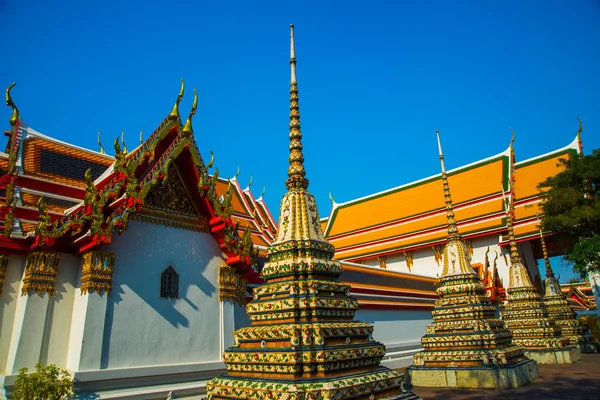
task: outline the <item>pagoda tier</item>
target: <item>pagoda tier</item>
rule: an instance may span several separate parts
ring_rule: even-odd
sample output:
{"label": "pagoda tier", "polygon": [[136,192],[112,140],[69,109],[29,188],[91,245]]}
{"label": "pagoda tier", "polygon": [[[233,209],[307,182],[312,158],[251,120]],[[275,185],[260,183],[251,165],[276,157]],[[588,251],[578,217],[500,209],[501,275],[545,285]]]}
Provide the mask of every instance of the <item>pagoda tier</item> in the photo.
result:
{"label": "pagoda tier", "polygon": [[569,346],[569,339],[561,336],[561,328],[556,325],[554,320],[548,317],[548,313],[536,288],[533,284],[525,267],[522,263],[518,250],[514,233],[514,189],[515,185],[514,176],[514,155],[511,141],[511,174],[510,187],[511,199],[506,201],[508,234],[510,243],[511,264],[509,270],[509,284],[507,290],[507,301],[502,310],[502,317],[514,337],[513,342],[526,348],[526,355],[541,364],[555,364],[572,363],[580,360],[580,351],[578,347]]}
{"label": "pagoda tier", "polygon": [[559,326],[562,332],[562,336],[569,339],[569,345],[578,346],[580,350],[584,350],[583,328],[580,323],[576,318],[576,314],[569,305],[564,294],[561,289],[558,279],[555,277],[548,258],[548,254],[542,229],[540,229],[540,236],[545,264],[546,273],[545,286],[545,292],[543,302],[548,312],[548,316],[554,320],[557,326]]}
{"label": "pagoda tier", "polygon": [[290,162],[286,184],[288,190],[281,202],[279,224],[276,239],[268,251],[268,260],[261,270],[265,283],[254,289],[254,299],[246,307],[252,325],[233,332],[234,346],[225,351],[224,359],[227,369],[227,375],[211,380],[207,385],[208,399],[266,399],[277,398],[293,400],[318,399],[415,399],[414,393],[403,392],[403,375],[378,365],[385,354],[385,347],[372,339],[373,326],[353,320],[358,305],[357,301],[348,295],[349,286],[337,281],[342,272],[341,264],[333,259],[335,248],[325,240],[320,227],[317,207],[313,196],[307,191],[308,183],[304,172],[301,138],[292,26],[291,35],[292,52],[291,63],[292,71],[290,109]]}
{"label": "pagoda tier", "polygon": [[414,356],[414,364],[409,370],[413,386],[483,388],[507,388],[521,386],[538,377],[537,364],[525,357],[523,348],[513,345],[511,332],[505,328],[503,321],[496,317],[497,311],[496,307],[486,295],[486,289],[479,277],[470,264],[466,248],[459,235],[455,219],[449,186],[440,146],[440,157],[442,164],[442,179],[447,213],[449,238],[443,253],[443,270],[437,291],[439,297],[432,312],[433,323],[428,326],[426,335],[421,340],[424,350]]}

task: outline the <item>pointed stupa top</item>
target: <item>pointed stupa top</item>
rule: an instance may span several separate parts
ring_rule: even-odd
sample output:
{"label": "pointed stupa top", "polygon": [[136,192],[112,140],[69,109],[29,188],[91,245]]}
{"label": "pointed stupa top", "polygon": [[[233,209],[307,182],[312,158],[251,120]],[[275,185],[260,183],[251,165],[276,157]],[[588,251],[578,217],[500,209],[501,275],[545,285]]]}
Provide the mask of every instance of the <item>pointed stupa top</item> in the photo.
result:
{"label": "pointed stupa top", "polygon": [[[509,186],[510,198],[505,200],[506,204],[507,222],[507,227],[509,239],[509,245],[511,265],[509,269],[509,281],[508,288],[523,287],[534,287],[526,269],[522,262],[518,249],[514,232],[515,198],[515,158],[513,145],[515,137],[514,132],[511,127],[512,135],[510,146],[510,173]],[[504,193],[504,187],[502,189]]]}
{"label": "pointed stupa top", "polygon": [[302,151],[303,148],[301,143],[302,135],[300,127],[300,119],[298,95],[298,91],[296,77],[296,65],[294,35],[294,26],[290,24],[290,62],[291,72],[290,95],[290,127],[289,136],[290,142],[289,149],[290,153],[289,157],[288,178],[286,181],[286,186],[289,191],[295,188],[302,188],[306,189],[310,182],[305,177],[306,173],[303,165],[304,159]]}
{"label": "pointed stupa top", "polygon": [[448,241],[444,249],[443,268],[442,277],[451,275],[472,274],[476,274],[469,261],[465,244],[461,241],[455,217],[450,189],[444,161],[440,137],[439,130],[436,130],[440,163],[442,172],[442,178],[448,229]]}
{"label": "pointed stupa top", "polygon": [[290,151],[289,159],[288,178],[285,183],[288,191],[284,196],[281,203],[279,225],[272,249],[285,242],[296,241],[305,243],[294,245],[302,247],[310,245],[305,242],[320,242],[325,250],[333,254],[334,248],[324,237],[319,221],[319,217],[315,199],[307,190],[309,182],[305,177],[305,172],[303,164],[304,160],[301,141],[302,137],[299,120],[298,91],[296,83],[296,63],[294,41],[294,26],[290,25],[291,84],[290,93],[290,129],[289,133],[290,143],[289,147]]}

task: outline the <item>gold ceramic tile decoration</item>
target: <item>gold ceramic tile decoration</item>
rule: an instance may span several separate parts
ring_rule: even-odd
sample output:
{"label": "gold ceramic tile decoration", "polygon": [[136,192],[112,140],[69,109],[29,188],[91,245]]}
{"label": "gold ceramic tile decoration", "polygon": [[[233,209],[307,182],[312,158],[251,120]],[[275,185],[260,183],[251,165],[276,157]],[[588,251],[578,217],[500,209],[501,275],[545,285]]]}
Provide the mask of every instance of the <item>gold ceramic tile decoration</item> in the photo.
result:
{"label": "gold ceramic tile decoration", "polygon": [[353,320],[359,302],[348,295],[350,287],[337,280],[343,271],[340,263],[333,260],[335,248],[324,238],[314,197],[307,190],[309,184],[304,170],[301,138],[292,26],[291,35],[291,64],[292,74],[290,96],[290,149],[288,175],[286,182],[287,192],[281,201],[279,225],[275,240],[268,250],[268,260],[261,272],[266,283],[254,289],[254,300],[247,304],[246,309],[252,325],[233,332],[235,345],[223,353],[228,373],[207,383],[208,399],[292,399],[297,400],[320,399],[415,399],[415,395],[402,389],[403,375],[378,365],[385,354],[385,347],[372,339],[373,326]]}
{"label": "gold ceramic tile decoration", "polygon": [[569,346],[569,339],[562,336],[560,326],[556,325],[554,319],[549,317],[548,312],[536,288],[531,281],[529,274],[520,257],[514,231],[515,187],[514,162],[514,152],[511,140],[511,176],[509,188],[510,200],[506,199],[507,221],[510,252],[509,282],[507,290],[507,301],[502,310],[502,317],[506,324],[513,334],[513,342],[526,348],[526,354],[540,363],[571,363],[580,360],[580,351],[578,347]]}
{"label": "gold ceramic tile decoration", "polygon": [[[496,308],[486,295],[486,290],[477,274],[471,266],[468,248],[460,237],[457,225],[438,132],[438,140],[442,173],[442,180],[448,231],[448,239],[443,251],[443,272],[439,279],[437,292],[439,296],[432,314],[434,322],[427,327],[427,333],[421,340],[424,350],[414,356],[414,365],[408,369],[414,386],[480,388],[484,387],[505,388],[526,384],[537,376],[537,368],[534,362],[525,357],[523,347],[513,344],[511,332],[504,326],[503,321],[496,316]],[[510,376],[510,379],[502,379],[504,375]],[[475,375],[479,379],[471,379]],[[461,371],[469,372],[464,375]]]}

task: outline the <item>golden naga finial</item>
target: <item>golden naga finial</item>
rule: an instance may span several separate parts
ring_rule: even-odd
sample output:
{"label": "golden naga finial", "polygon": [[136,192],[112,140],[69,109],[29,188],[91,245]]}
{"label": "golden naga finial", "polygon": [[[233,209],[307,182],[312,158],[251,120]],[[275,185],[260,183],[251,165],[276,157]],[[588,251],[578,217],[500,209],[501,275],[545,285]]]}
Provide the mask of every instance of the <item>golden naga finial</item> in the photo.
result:
{"label": "golden naga finial", "polygon": [[579,126],[577,134],[579,137],[582,132],[583,131],[582,122],[580,118],[576,117],[579,122]]}
{"label": "golden naga finial", "polygon": [[238,175],[239,177],[240,170],[240,166],[238,163],[238,167],[237,170],[232,179],[237,179]]}
{"label": "golden naga finial", "polygon": [[179,93],[174,106],[169,116],[178,120],[180,119],[179,111],[178,106],[184,95],[184,90],[185,86],[183,78],[181,78],[181,85]]}
{"label": "golden naga finial", "polygon": [[214,158],[214,154],[212,150],[213,149],[209,150],[211,155],[211,158],[209,162],[206,167],[208,169],[212,167],[214,162],[215,156]]}
{"label": "golden naga finial", "polygon": [[335,203],[334,199],[332,195],[332,191],[330,189],[329,192],[329,198],[332,204],[336,204]]}
{"label": "golden naga finial", "polygon": [[250,186],[251,188],[253,182],[252,175],[250,174],[248,186],[248,189],[250,189]]}
{"label": "golden naga finial", "polygon": [[12,115],[9,120],[10,125],[13,127],[16,125],[19,119],[20,115],[18,109],[12,99],[11,96],[10,92],[12,88],[16,85],[16,82],[13,82],[6,90],[6,105],[12,107],[13,111]]}
{"label": "golden naga finial", "polygon": [[143,130],[140,130],[139,137],[140,146],[142,143],[143,145]]}
{"label": "golden naga finial", "polygon": [[302,136],[300,128],[300,119],[298,95],[298,91],[296,77],[296,65],[294,35],[294,26],[290,24],[290,60],[291,72],[290,95],[290,128],[289,135],[290,143],[289,147],[290,151],[288,173],[288,178],[286,181],[286,186],[288,190],[295,189],[307,189],[309,182],[305,177],[306,173],[303,165],[304,159],[302,151],[303,147],[301,142]]}
{"label": "golden naga finial", "polygon": [[183,134],[187,136],[188,135],[193,135],[192,119],[196,112],[197,108],[198,97],[196,89],[194,89],[194,99],[193,103],[192,108],[182,131]]}
{"label": "golden naga finial", "polygon": [[126,145],[124,141],[124,136],[125,130],[123,130],[121,134],[121,142],[123,146],[123,153],[125,156],[128,152]]}
{"label": "golden naga finial", "polygon": [[449,239],[459,239],[459,233],[455,217],[449,184],[445,166],[441,143],[439,130],[436,130],[440,163],[441,163],[442,179],[445,202],[448,230],[448,235]]}
{"label": "golden naga finial", "polygon": [[100,154],[105,154],[105,151],[101,143],[100,137],[101,135],[101,130],[99,130],[98,133],[98,143],[100,150]]}
{"label": "golden naga finial", "polygon": [[263,198],[264,195],[266,191],[266,185],[263,185],[263,189],[259,198]]}

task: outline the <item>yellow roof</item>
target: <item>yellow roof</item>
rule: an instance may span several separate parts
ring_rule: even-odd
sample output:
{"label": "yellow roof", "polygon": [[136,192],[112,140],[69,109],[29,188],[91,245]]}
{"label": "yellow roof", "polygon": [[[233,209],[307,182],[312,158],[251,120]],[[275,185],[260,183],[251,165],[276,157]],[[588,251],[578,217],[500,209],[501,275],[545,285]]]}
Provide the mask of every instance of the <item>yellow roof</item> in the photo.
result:
{"label": "yellow roof", "polygon": [[[447,237],[444,199],[440,174],[422,180],[341,204],[334,204],[330,217],[321,221],[326,237],[336,248],[336,258],[347,260],[356,260],[434,245],[443,242]],[[495,231],[505,231],[505,212],[500,182],[507,191],[510,171],[510,149],[502,153],[448,172],[456,216],[461,234],[467,238]],[[535,216],[538,207],[528,207],[539,202],[537,184],[560,171],[558,159],[568,157],[577,151],[576,140],[568,146],[545,155],[515,164],[516,221],[515,232],[518,236],[529,235],[537,232]]]}

